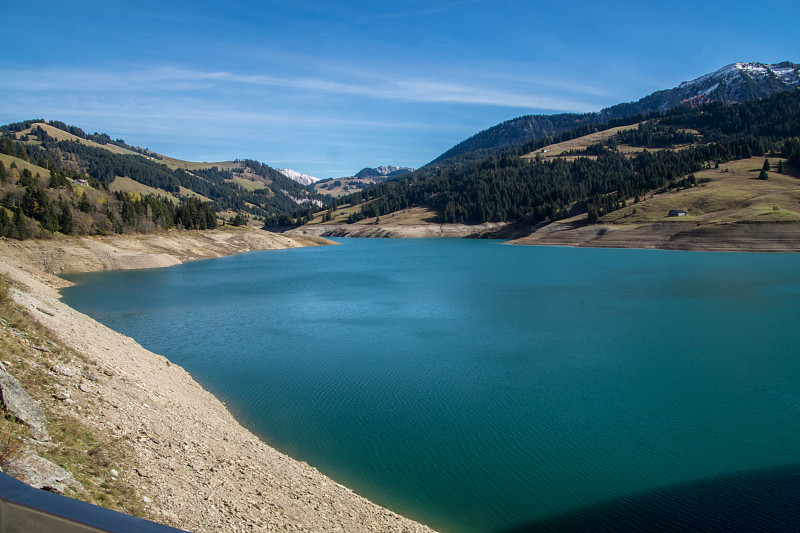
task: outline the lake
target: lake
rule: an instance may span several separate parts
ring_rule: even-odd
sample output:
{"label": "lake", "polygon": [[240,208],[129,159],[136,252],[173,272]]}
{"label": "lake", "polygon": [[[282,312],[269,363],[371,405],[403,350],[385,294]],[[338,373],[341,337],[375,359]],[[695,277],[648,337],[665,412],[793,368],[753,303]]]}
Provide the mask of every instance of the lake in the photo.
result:
{"label": "lake", "polygon": [[511,246],[495,241],[462,240],[340,239],[341,245],[250,253],[161,269],[70,275],[78,285],[62,291],[65,302],[187,369],[205,387],[225,402],[239,420],[274,447],[313,466],[369,499],[445,532],[597,531],[699,529],[796,529],[800,514],[800,254],[745,254]]}

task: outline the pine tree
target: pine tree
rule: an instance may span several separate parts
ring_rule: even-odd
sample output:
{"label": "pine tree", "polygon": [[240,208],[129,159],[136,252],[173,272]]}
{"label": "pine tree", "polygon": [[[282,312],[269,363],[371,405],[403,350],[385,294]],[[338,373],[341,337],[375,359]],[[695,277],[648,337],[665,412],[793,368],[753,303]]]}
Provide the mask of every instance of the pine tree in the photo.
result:
{"label": "pine tree", "polygon": [[72,213],[70,208],[68,204],[64,203],[62,206],[61,214],[59,218],[59,222],[60,228],[61,233],[68,235],[72,233],[73,225]]}
{"label": "pine tree", "polygon": [[24,240],[28,238],[29,234],[27,222],[27,218],[22,212],[21,208],[17,207],[15,210],[13,220],[14,237],[19,240]]}
{"label": "pine tree", "polygon": [[771,166],[768,159],[765,158],[764,165],[763,163],[762,170],[766,172],[772,171],[771,170]]}
{"label": "pine tree", "polygon": [[10,137],[6,135],[3,135],[0,141],[0,153],[8,155],[15,155],[15,149],[14,144]]}
{"label": "pine tree", "polygon": [[11,221],[9,217],[5,208],[0,207],[0,237],[8,237],[11,231]]}

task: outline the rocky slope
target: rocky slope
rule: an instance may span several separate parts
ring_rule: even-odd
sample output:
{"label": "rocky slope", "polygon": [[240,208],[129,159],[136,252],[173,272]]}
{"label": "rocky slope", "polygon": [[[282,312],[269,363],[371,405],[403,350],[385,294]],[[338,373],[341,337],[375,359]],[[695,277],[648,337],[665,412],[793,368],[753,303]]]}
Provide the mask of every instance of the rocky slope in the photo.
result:
{"label": "rocky slope", "polygon": [[[188,232],[184,234],[123,238],[12,242],[0,240],[0,271],[13,285],[12,293],[15,304],[26,311],[50,337],[45,341],[24,339],[22,355],[14,359],[10,372],[23,375],[36,368],[43,376],[33,382],[32,396],[54,417],[77,420],[119,450],[119,463],[100,475],[98,483],[120,483],[138,497],[144,515],[172,526],[194,531],[430,531],[429,529],[369,502],[305,464],[295,461],[268,446],[236,421],[223,404],[194,381],[185,370],[60,302],[56,288],[65,284],[51,272],[168,265],[191,258],[209,257],[257,248],[275,248],[322,241],[307,237],[267,237],[239,232]],[[3,321],[0,333],[3,339],[28,336]],[[38,445],[47,448],[63,446],[53,436],[53,443]]]}

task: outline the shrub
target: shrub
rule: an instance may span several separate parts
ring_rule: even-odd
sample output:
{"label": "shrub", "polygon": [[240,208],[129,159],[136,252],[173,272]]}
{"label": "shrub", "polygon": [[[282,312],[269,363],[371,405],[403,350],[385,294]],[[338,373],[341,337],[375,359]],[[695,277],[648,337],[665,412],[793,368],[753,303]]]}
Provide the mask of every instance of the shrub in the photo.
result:
{"label": "shrub", "polygon": [[0,418],[0,467],[4,472],[8,472],[10,468],[23,451],[24,443],[21,432],[18,425],[11,421],[5,418]]}

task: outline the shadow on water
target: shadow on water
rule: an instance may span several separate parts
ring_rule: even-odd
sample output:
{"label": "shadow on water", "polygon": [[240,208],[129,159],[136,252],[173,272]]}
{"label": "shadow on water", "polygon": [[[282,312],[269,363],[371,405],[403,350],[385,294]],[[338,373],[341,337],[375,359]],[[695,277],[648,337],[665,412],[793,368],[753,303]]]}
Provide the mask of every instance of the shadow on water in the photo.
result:
{"label": "shadow on water", "polygon": [[704,480],[661,488],[621,498],[536,522],[504,530],[498,533],[582,532],[800,532],[800,465],[795,465]]}

